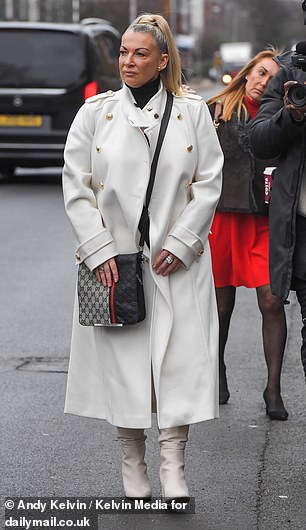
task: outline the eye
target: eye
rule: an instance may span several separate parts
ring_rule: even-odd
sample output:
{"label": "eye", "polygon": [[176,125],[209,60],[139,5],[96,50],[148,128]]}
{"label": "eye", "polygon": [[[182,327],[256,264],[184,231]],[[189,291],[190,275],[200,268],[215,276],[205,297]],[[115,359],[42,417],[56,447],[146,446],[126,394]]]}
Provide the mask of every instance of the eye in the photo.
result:
{"label": "eye", "polygon": [[121,50],[120,49],[119,56],[123,56],[127,54],[127,51],[125,50]]}

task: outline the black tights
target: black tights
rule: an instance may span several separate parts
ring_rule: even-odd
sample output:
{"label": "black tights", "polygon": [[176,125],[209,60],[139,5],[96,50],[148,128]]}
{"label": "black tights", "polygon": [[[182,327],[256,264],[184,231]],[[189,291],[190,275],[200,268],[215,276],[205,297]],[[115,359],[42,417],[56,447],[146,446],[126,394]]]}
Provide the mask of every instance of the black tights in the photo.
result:
{"label": "black tights", "polygon": [[[262,317],[263,346],[268,372],[267,389],[270,394],[280,394],[280,381],[282,364],[287,333],[286,320],[283,303],[279,297],[273,295],[269,285],[265,285],[256,288],[258,304]],[[232,286],[225,287],[216,289],[217,301],[220,328],[219,333],[219,360],[220,380],[225,379],[225,372],[224,353],[229,331],[230,322],[235,303],[236,292],[236,288]],[[305,356],[306,354],[306,341],[305,343]],[[305,330],[305,340],[306,338],[306,328]]]}
{"label": "black tights", "polygon": [[306,378],[306,281],[295,278],[294,282],[296,290],[297,297],[301,308],[301,313],[303,325],[301,332],[302,337],[301,356],[303,366],[305,375]]}

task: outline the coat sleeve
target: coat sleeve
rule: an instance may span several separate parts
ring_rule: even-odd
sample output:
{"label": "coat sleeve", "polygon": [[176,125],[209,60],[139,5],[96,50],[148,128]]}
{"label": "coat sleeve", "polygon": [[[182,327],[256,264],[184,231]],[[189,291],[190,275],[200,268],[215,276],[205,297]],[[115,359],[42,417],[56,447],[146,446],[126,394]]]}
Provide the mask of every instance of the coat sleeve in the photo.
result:
{"label": "coat sleeve", "polygon": [[91,103],[85,103],[78,112],[72,124],[68,135],[64,153],[63,184],[64,199],[66,211],[72,225],[77,242],[76,259],[78,263],[84,261],[91,270],[111,257],[118,254],[118,250],[110,232],[104,227],[102,218],[97,204],[96,197],[91,185],[91,154],[95,123],[95,105]]}
{"label": "coat sleeve", "polygon": [[287,150],[290,146],[301,133],[303,127],[303,123],[295,122],[291,118],[289,113],[284,106],[283,100],[284,94],[284,83],[289,80],[285,72],[282,68],[270,82],[261,101],[260,109],[250,127],[250,140],[252,151],[257,158],[266,159],[277,157],[285,150]]}
{"label": "coat sleeve", "polygon": [[194,117],[194,128],[196,136],[198,153],[198,159],[197,168],[191,186],[191,200],[182,212],[171,229],[167,237],[163,248],[180,258],[186,267],[189,268],[195,258],[203,253],[204,247],[208,237],[216,207],[221,193],[222,179],[223,155],[215,129],[208,109],[206,103],[202,102],[197,106],[197,111]]}

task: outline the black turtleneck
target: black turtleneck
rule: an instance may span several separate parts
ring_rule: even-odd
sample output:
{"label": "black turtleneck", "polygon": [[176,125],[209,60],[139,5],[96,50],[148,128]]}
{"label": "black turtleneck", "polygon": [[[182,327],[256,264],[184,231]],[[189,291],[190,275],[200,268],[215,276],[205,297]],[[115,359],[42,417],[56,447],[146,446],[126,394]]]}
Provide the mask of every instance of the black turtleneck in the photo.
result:
{"label": "black turtleneck", "polygon": [[138,106],[142,109],[144,108],[144,107],[153,96],[158,92],[160,81],[160,77],[158,76],[157,78],[153,80],[138,88],[134,88],[129,86],[130,85],[126,85],[131,91]]}

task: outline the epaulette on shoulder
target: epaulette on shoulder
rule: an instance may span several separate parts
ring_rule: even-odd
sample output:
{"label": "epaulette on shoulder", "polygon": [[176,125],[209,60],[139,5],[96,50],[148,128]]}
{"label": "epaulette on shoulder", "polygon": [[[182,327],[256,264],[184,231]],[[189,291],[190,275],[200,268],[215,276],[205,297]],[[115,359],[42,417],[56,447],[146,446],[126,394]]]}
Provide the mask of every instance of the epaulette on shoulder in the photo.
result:
{"label": "epaulette on shoulder", "polygon": [[203,99],[200,95],[191,93],[185,93],[183,94],[186,98],[200,101]]}
{"label": "epaulette on shoulder", "polygon": [[90,97],[86,99],[86,103],[92,103],[99,100],[107,98],[113,95],[114,95],[115,92],[111,90],[108,90],[108,91],[101,93],[98,94]]}

